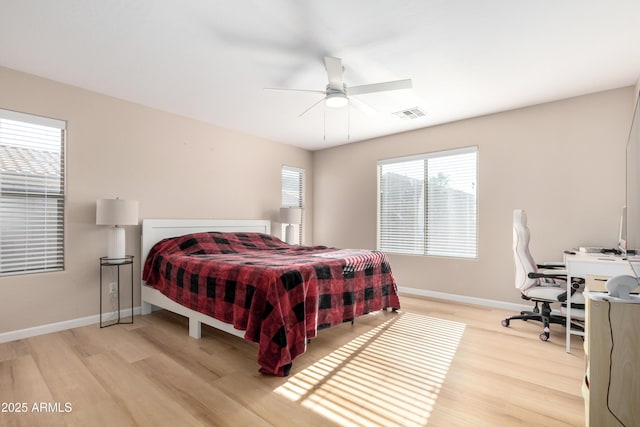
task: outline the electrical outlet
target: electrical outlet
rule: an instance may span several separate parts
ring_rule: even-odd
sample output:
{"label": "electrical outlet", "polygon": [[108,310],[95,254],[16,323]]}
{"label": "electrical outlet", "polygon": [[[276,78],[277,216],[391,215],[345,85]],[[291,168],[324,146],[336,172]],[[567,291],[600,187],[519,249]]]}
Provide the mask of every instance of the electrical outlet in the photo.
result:
{"label": "electrical outlet", "polygon": [[110,283],[109,284],[109,294],[113,294],[117,293],[117,284],[116,282],[112,282]]}

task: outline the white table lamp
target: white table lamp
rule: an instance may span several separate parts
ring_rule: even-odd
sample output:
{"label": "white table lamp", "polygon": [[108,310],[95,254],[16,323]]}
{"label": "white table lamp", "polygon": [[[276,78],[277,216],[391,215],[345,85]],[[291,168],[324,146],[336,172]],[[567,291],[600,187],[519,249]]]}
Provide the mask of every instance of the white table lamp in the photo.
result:
{"label": "white table lamp", "polygon": [[302,221],[302,208],[296,207],[281,207],[280,210],[280,220],[282,224],[288,224],[285,231],[285,242],[290,244],[294,244],[294,224],[299,225]]}
{"label": "white table lamp", "polygon": [[138,225],[138,201],[132,200],[122,200],[118,198],[116,199],[103,199],[97,200],[96,209],[96,225],[112,225],[109,231],[107,256],[111,263],[125,262],[125,229],[119,226],[130,225]]}

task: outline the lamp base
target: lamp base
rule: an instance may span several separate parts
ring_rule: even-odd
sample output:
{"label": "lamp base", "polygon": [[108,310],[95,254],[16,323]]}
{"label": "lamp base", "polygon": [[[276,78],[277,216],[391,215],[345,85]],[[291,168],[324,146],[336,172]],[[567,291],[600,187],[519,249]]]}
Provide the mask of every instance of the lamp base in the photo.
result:
{"label": "lamp base", "polygon": [[285,242],[289,244],[294,244],[294,226],[290,224],[286,226],[285,231]]}
{"label": "lamp base", "polygon": [[125,232],[124,228],[115,226],[109,229],[108,244],[108,248],[107,255],[110,263],[115,264],[121,263],[125,262]]}

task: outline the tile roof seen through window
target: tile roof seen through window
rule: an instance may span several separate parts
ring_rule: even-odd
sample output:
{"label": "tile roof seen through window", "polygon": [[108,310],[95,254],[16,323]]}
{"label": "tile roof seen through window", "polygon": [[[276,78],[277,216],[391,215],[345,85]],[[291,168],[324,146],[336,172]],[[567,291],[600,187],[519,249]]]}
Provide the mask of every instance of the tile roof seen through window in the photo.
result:
{"label": "tile roof seen through window", "polygon": [[37,176],[59,176],[61,172],[60,169],[60,154],[55,152],[44,150],[38,150],[2,145],[0,145],[0,173]]}

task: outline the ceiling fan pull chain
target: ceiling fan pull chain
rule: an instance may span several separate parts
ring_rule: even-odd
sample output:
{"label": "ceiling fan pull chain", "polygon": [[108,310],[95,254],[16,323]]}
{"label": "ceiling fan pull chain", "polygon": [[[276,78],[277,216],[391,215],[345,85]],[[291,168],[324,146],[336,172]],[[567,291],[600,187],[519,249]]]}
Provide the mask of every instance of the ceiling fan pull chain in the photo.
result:
{"label": "ceiling fan pull chain", "polygon": [[326,109],[327,107],[325,103],[323,110],[323,141],[326,141]]}
{"label": "ceiling fan pull chain", "polygon": [[347,125],[347,143],[350,143],[350,115],[351,107],[350,102],[349,100],[347,111],[348,116]]}

